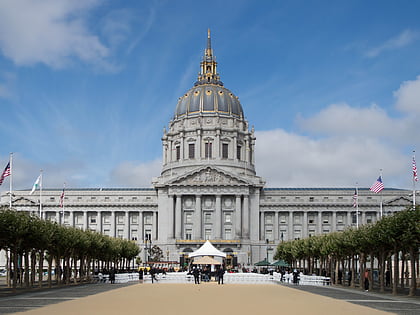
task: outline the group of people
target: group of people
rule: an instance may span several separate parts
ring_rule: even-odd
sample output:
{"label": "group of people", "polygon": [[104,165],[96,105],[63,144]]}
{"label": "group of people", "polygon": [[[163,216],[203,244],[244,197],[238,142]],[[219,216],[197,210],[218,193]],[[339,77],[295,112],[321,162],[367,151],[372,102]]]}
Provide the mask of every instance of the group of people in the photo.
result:
{"label": "group of people", "polygon": [[[200,279],[204,282],[209,282],[211,278],[211,275],[210,268],[205,267],[202,271],[199,267],[195,266],[191,271],[192,276],[193,275],[195,284],[200,284]],[[223,279],[225,272],[224,268],[219,266],[216,270],[215,275],[216,279],[218,282],[218,284],[223,284]]]}

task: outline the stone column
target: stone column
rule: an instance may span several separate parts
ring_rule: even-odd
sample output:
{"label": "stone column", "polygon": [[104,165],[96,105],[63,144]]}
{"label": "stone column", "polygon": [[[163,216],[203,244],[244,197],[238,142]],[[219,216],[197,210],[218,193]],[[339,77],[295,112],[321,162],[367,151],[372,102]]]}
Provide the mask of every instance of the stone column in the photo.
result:
{"label": "stone column", "polygon": [[175,224],[174,217],[174,197],[173,195],[169,195],[168,198],[168,237],[169,239],[173,239],[174,237],[174,222]]}
{"label": "stone column", "polygon": [[115,211],[113,210],[111,210],[110,221],[110,235],[111,237],[115,237],[116,236],[115,219]]}
{"label": "stone column", "polygon": [[221,158],[220,149],[220,129],[217,129],[216,131],[216,135],[214,143],[214,158],[219,159]]}
{"label": "stone column", "polygon": [[366,213],[367,212],[363,211],[361,213],[361,222],[359,222],[359,226],[360,225],[366,224]]}
{"label": "stone column", "polygon": [[308,237],[308,218],[307,214],[308,215],[307,211],[304,210],[303,214],[302,231],[302,238],[304,238]]}
{"label": "stone column", "polygon": [[235,208],[235,239],[240,239],[241,237],[241,197],[240,195],[236,195]]}
{"label": "stone column", "polygon": [[96,230],[98,233],[102,233],[102,211],[98,210],[97,213],[97,219]]}
{"label": "stone column", "polygon": [[264,242],[267,238],[265,234],[266,228],[265,230],[266,224],[265,225],[266,216],[267,212],[260,212],[259,219],[260,223],[259,236],[259,240],[264,240]]}
{"label": "stone column", "polygon": [[201,229],[202,225],[202,219],[201,221],[202,216],[201,207],[201,195],[196,195],[195,202],[195,209],[193,225],[194,227],[194,239],[202,239],[202,233]]}
{"label": "stone column", "polygon": [[89,221],[88,215],[88,211],[83,211],[83,230],[87,230],[89,226],[89,224],[88,219]]}
{"label": "stone column", "polygon": [[152,224],[153,222],[152,229],[152,236],[153,240],[158,240],[158,211],[154,211],[153,213],[152,211]]}
{"label": "stone column", "polygon": [[336,231],[337,219],[337,212],[334,210],[333,209],[332,216],[332,222],[331,226],[332,230],[330,231],[334,232]]}
{"label": "stone column", "polygon": [[130,228],[129,211],[125,211],[125,225],[124,223],[125,227],[124,227],[125,229],[125,237],[127,240],[131,240],[130,229]]}
{"label": "stone column", "polygon": [[74,211],[72,210],[70,210],[69,215],[69,225],[70,227],[74,227]]}
{"label": "stone column", "polygon": [[322,223],[323,225],[322,218],[322,213],[320,210],[318,213],[318,227],[317,225],[318,230],[318,234],[321,235],[322,233]]}
{"label": "stone column", "polygon": [[280,240],[279,229],[279,215],[278,211],[275,211],[274,214],[273,231],[273,238],[276,242],[276,240]]}
{"label": "stone column", "polygon": [[215,214],[215,238],[218,239],[222,239],[222,222],[221,199],[221,195],[216,195]]}
{"label": "stone column", "polygon": [[293,225],[294,227],[293,220],[294,220],[293,215],[293,211],[289,211],[288,218],[288,240],[293,240],[294,238],[294,232]]}
{"label": "stone column", "polygon": [[243,200],[243,209],[242,213],[243,217],[243,227],[242,232],[243,238],[248,239],[250,238],[249,221],[250,214],[249,211],[249,197],[248,195],[244,195]]}
{"label": "stone column", "polygon": [[348,227],[352,226],[352,214],[351,212],[347,212],[347,219],[346,226]]}
{"label": "stone column", "polygon": [[182,232],[181,228],[182,220],[182,209],[181,205],[182,197],[181,195],[176,195],[175,215],[175,238],[177,239],[181,239],[182,237]]}

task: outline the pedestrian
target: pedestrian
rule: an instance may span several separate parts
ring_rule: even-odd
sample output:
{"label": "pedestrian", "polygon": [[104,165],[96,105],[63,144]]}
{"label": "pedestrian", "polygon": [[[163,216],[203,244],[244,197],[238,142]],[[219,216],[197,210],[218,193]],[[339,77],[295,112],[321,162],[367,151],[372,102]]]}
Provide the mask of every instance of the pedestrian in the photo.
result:
{"label": "pedestrian", "polygon": [[386,282],[386,287],[389,287],[390,285],[391,276],[390,271],[391,270],[387,269],[385,274]]}
{"label": "pedestrian", "polygon": [[112,268],[109,274],[109,279],[111,284],[114,284],[115,282],[115,272],[116,274],[115,268]]}
{"label": "pedestrian", "polygon": [[196,267],[194,267],[193,272],[192,271],[194,278],[195,284],[200,284],[200,270]]}
{"label": "pedestrian", "polygon": [[348,285],[350,286],[351,285],[352,277],[352,272],[353,271],[349,270],[348,275]]}
{"label": "pedestrian", "polygon": [[364,287],[365,291],[368,291],[369,289],[369,269],[365,269],[364,276]]}
{"label": "pedestrian", "polygon": [[299,282],[299,273],[296,268],[295,270],[294,268],[293,275],[293,282],[296,286]]}
{"label": "pedestrian", "polygon": [[150,270],[151,280],[153,284],[155,282],[153,281],[158,281],[156,277],[156,275],[157,271],[155,267],[152,267]]}
{"label": "pedestrian", "polygon": [[223,277],[225,272],[222,266],[218,269],[217,276],[218,274],[218,284],[222,284],[223,286]]}
{"label": "pedestrian", "polygon": [[142,283],[143,283],[143,268],[139,268],[139,282]]}

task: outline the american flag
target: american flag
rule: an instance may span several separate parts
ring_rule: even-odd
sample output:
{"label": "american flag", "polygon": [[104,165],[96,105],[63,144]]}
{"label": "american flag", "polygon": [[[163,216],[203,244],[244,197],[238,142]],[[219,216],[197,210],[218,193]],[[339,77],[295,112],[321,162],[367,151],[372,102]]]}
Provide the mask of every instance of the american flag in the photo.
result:
{"label": "american flag", "polygon": [[370,187],[370,191],[372,191],[376,193],[378,193],[384,189],[384,185],[383,185],[381,176],[379,176],[375,183]]}
{"label": "american flag", "polygon": [[60,207],[63,208],[64,204],[65,188],[65,187],[64,185],[62,192],[60,196]]}
{"label": "american flag", "polygon": [[357,205],[358,194],[356,188],[353,196],[353,207],[356,207]]}
{"label": "american flag", "polygon": [[413,156],[412,166],[413,170],[413,177],[414,181],[418,181],[417,169],[416,164],[415,157]]}
{"label": "american flag", "polygon": [[0,185],[2,184],[5,178],[6,177],[11,175],[10,160],[3,172],[0,178]]}

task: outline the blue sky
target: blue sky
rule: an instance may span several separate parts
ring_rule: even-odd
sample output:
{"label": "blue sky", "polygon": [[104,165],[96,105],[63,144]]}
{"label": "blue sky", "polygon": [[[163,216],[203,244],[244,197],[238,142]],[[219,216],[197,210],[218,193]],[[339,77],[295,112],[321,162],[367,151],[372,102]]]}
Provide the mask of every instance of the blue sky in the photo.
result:
{"label": "blue sky", "polygon": [[[218,71],[226,87],[239,97],[247,119],[256,131],[256,172],[267,180],[267,187],[353,187],[357,182],[359,187],[370,187],[382,169],[385,187],[412,188],[411,158],[413,149],[420,149],[419,127],[420,105],[420,1],[202,1],[34,0],[0,0],[0,105],[2,120],[0,127],[0,168],[4,168],[13,151],[14,189],[29,189],[42,169],[44,174],[44,187],[59,188],[66,182],[67,187],[150,187],[152,178],[160,175],[162,131],[172,117],[177,101],[195,82],[206,43],[207,29],[211,28],[213,49],[219,64]],[[0,190],[8,189],[7,178]]]}

